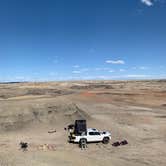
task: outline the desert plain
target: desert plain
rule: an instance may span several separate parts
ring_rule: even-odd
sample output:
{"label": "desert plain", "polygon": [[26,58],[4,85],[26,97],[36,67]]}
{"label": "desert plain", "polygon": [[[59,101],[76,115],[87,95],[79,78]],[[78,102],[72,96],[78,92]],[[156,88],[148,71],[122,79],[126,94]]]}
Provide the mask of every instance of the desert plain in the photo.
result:
{"label": "desert plain", "polygon": [[[90,166],[166,166],[166,80],[149,80],[139,81],[79,81],[57,82],[46,82],[0,83],[0,166]],[[112,136],[110,143],[106,145],[99,143],[88,144],[88,148],[84,150],[80,149],[77,144],[68,143],[68,132],[64,129],[69,124],[73,123],[77,119],[86,119],[88,127],[96,128],[100,130],[107,130],[111,132]],[[128,145],[116,147],[111,146],[113,142],[125,140],[124,139],[128,140]],[[24,152],[21,150],[19,144],[22,141],[28,143],[28,150]],[[56,130],[53,134],[48,132]]]}

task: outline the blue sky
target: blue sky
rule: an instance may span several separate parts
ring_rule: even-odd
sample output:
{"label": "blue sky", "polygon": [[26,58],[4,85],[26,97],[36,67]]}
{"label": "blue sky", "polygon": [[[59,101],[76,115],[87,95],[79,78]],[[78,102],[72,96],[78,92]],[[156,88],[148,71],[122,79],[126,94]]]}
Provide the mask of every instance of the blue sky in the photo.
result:
{"label": "blue sky", "polygon": [[38,81],[69,80],[92,79],[139,79],[166,78],[166,0],[69,0],[5,0],[0,2],[0,82],[7,81]]}

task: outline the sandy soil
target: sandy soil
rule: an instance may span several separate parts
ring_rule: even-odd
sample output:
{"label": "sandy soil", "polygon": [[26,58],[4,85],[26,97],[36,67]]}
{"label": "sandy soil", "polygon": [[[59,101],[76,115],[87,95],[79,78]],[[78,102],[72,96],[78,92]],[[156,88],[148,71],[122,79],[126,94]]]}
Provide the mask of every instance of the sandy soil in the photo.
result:
{"label": "sandy soil", "polygon": [[[147,165],[154,166],[158,165],[162,166],[166,165],[166,85],[166,80],[154,80],[150,81],[88,81],[66,82],[29,83],[22,83],[0,84],[0,166],[62,166],[108,166],[122,166],[126,165],[131,166],[143,166]],[[75,119],[87,119],[88,126],[102,130],[109,130],[112,134],[112,139],[108,145],[104,145],[101,143],[88,144],[88,148],[82,151],[77,144],[68,144],[68,132],[64,130],[67,125],[74,122]],[[116,147],[111,146],[113,142],[125,140],[124,139],[128,140],[128,145]],[[19,144],[21,140],[29,143],[28,151],[24,152],[21,150]],[[56,130],[56,132],[51,134],[48,131]]]}

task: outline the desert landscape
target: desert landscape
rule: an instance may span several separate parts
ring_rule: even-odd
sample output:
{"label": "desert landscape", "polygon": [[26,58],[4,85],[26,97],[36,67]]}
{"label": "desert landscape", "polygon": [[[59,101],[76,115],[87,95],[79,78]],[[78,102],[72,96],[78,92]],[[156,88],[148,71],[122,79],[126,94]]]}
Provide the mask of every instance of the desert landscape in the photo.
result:
{"label": "desert landscape", "polygon": [[[166,166],[166,80],[146,80],[142,81],[81,81],[30,83],[31,82],[19,83],[0,83],[0,166],[79,166],[122,166],[126,165],[131,166],[143,166],[147,165],[152,166]],[[76,119],[86,119],[88,127],[92,127],[101,130],[107,130],[111,132],[112,136],[110,143],[106,145],[99,143],[88,144],[87,150],[81,150],[77,144],[68,143],[68,132],[64,129],[69,124],[73,123]],[[113,142],[125,139],[128,141],[128,145],[116,147],[111,146]],[[22,141],[27,142],[29,146],[27,151],[23,152],[18,144]],[[57,131],[51,134],[48,131]]]}

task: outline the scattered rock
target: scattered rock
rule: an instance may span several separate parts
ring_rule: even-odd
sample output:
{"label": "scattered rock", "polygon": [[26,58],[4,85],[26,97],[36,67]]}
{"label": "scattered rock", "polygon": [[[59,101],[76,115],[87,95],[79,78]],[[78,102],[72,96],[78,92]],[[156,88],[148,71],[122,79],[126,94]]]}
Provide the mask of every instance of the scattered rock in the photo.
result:
{"label": "scattered rock", "polygon": [[49,134],[54,133],[57,131],[55,130],[51,131],[48,131],[48,133],[51,133]]}

